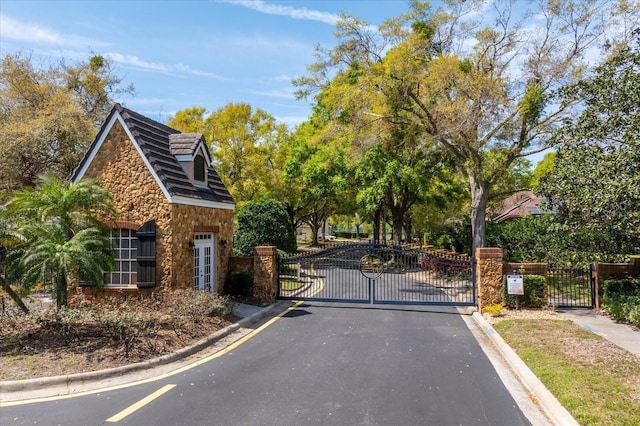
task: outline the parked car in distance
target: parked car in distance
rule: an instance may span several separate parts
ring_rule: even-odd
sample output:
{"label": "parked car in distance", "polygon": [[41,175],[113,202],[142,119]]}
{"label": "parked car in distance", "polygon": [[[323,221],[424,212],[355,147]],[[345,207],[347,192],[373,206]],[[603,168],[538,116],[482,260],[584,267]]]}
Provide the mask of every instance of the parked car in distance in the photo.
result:
{"label": "parked car in distance", "polygon": [[332,241],[336,239],[337,238],[333,235],[324,235],[320,234],[319,237],[319,239],[322,239],[328,241]]}

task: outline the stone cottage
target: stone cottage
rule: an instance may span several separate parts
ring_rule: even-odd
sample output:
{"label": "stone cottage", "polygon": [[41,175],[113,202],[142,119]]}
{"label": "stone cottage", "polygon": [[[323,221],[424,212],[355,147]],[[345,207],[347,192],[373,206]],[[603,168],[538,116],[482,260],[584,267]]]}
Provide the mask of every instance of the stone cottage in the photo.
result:
{"label": "stone cottage", "polygon": [[107,278],[106,286],[109,291],[132,292],[185,288],[192,288],[214,292],[222,288],[228,269],[233,229],[234,201],[214,169],[206,142],[201,134],[183,133],[141,115],[116,103],[72,177],[74,182],[84,178],[95,179],[112,193],[118,213],[117,222],[109,224],[111,241],[117,255],[114,270]]}

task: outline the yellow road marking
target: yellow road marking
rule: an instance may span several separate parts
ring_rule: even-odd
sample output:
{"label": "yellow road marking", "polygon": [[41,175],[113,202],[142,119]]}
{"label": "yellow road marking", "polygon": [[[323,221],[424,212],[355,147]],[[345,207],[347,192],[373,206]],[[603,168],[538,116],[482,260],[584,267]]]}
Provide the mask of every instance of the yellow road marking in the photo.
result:
{"label": "yellow road marking", "polygon": [[176,386],[175,384],[168,384],[148,396],[137,402],[133,404],[124,410],[111,417],[106,420],[108,422],[117,422],[143,407],[159,397],[170,390]]}
{"label": "yellow road marking", "polygon": [[267,322],[228,346],[209,356],[173,371],[168,372],[161,375],[133,382],[110,387],[75,393],[74,394],[37,398],[27,400],[4,402],[0,402],[0,408],[35,403],[60,400],[95,394],[117,390],[143,384],[155,382],[183,372],[212,360],[225,354],[236,348],[272,324],[286,314],[299,306],[304,301],[298,301]]}

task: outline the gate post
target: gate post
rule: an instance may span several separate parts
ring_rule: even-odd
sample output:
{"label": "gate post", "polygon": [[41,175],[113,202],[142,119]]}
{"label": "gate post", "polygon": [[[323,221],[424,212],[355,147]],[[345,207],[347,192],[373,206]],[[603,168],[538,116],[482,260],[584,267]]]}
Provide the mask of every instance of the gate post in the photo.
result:
{"label": "gate post", "polygon": [[277,290],[277,248],[274,246],[255,246],[254,263],[254,286],[253,295],[258,299],[268,303],[274,303]]}
{"label": "gate post", "polygon": [[475,253],[476,261],[476,279],[478,303],[478,309],[481,314],[485,306],[493,304],[502,303],[503,263],[502,259],[503,255],[501,248],[477,248]]}

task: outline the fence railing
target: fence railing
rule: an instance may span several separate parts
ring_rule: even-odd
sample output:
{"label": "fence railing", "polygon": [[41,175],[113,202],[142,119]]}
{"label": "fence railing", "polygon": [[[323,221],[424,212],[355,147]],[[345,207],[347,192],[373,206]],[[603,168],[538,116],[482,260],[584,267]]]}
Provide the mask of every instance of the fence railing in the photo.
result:
{"label": "fence railing", "polygon": [[595,282],[592,267],[583,265],[570,267],[551,265],[544,263],[524,263],[520,264],[516,263],[505,262],[503,266],[503,273],[506,275],[516,274],[529,275],[539,275],[544,277],[547,285],[547,298],[549,306],[558,307],[589,308],[595,307]]}

